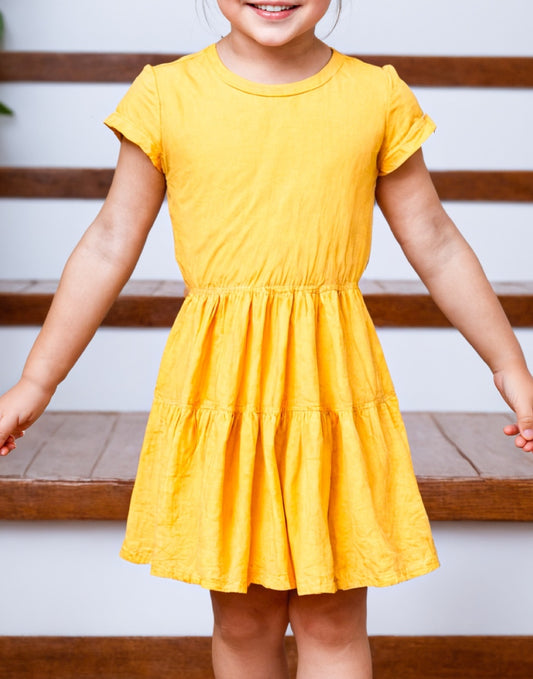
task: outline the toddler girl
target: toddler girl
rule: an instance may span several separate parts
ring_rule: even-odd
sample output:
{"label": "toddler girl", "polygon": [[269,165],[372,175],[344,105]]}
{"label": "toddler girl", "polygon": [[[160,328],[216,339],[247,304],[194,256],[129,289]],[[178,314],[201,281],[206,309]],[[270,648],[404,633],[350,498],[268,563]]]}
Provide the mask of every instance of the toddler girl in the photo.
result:
{"label": "toddler girl", "polygon": [[117,168],[106,202],[69,259],[47,319],[26,363],[21,381],[0,399],[2,454],[12,451],[17,437],[36,420],[93,335],[133,269],[166,192],[173,225],[177,261],[190,291],[171,331],[163,357],[136,480],[121,556],[136,563],[150,563],[153,574],[199,584],[211,591],[214,614],[213,663],[217,679],[280,679],[288,676],[283,640],[289,621],[299,648],[298,678],[366,679],[372,675],[366,627],[366,587],[390,585],[428,572],[439,566],[428,521],[417,487],[395,393],[358,285],[369,255],[372,214],[375,198],[408,258],[443,311],[489,365],[502,396],[517,414],[517,424],[506,428],[521,449],[533,452],[533,381],[517,341],[477,259],[442,208],[419,150],[435,126],[392,67],[377,68],[331,49],[315,36],[315,26],[329,8],[329,0],[266,1],[218,0],[219,7],[232,28],[217,44],[172,63],[144,69],[106,123],[122,140]]}

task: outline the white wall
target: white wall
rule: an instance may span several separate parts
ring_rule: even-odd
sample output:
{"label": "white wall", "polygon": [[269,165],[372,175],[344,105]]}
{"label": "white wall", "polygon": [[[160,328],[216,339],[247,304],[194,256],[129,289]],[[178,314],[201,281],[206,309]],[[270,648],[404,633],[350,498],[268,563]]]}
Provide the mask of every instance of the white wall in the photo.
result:
{"label": "white wall", "polygon": [[[528,55],[531,51],[531,4],[529,0],[450,0],[429,3],[425,0],[343,0],[343,19],[328,41],[345,51],[363,53],[398,54],[475,54]],[[195,11],[195,0],[22,0],[0,0],[0,9],[9,18],[4,48],[11,50],[114,51],[176,52],[197,50],[226,30],[222,19],[214,18],[214,32],[207,30]],[[331,23],[327,18],[321,34],[326,33]],[[215,0],[208,0],[211,7],[215,5]]]}
{"label": "white wall", "polygon": [[[0,635],[210,635],[212,628],[209,594],[200,587],[148,576],[148,568],[127,563],[117,556],[123,532],[123,524],[112,522],[43,522],[0,522],[2,557],[0,564]],[[369,590],[369,630],[371,634],[423,635],[444,634],[533,634],[533,592],[530,567],[533,562],[532,524],[506,524],[444,523],[434,525],[434,536],[443,566],[431,574],[391,587]]]}
{"label": "white wall", "polygon": [[[144,568],[124,563],[117,556],[124,526],[113,523],[5,523],[0,523],[0,634],[209,634],[211,623],[208,595],[199,588],[148,577]],[[533,634],[531,571],[533,548],[531,524],[438,524],[433,527],[443,567],[434,573],[393,588],[371,591],[370,633],[414,634]],[[452,0],[430,3],[419,0],[345,0],[345,14],[329,43],[348,53],[532,55],[533,4],[528,0]],[[194,1],[160,0],[0,0],[7,26],[4,47],[9,50],[190,52],[214,41],[221,32],[211,34],[195,16]],[[0,84],[0,98],[17,111],[14,119],[0,119],[0,165],[111,167],[117,155],[117,142],[101,123],[126,89],[122,84],[12,84]],[[533,169],[533,137],[530,130],[533,91],[416,88],[420,101],[438,124],[438,132],[424,147],[431,169]],[[491,385],[490,373],[453,330],[386,330],[379,331],[404,410],[499,410],[504,408]],[[59,409],[148,409],[160,354],[168,331],[102,329],[67,381],[60,388],[52,406]],[[56,278],[77,239],[98,209],[100,201],[4,200],[0,200],[0,246],[3,278]],[[454,203],[446,206],[475,248],[492,280],[531,280],[533,205]],[[161,213],[135,274],[139,278],[175,277],[168,217]],[[381,216],[377,214],[373,256],[367,273],[368,277],[413,279],[413,272],[402,257]],[[37,330],[31,328],[0,328],[0,391],[15,381]],[[533,330],[522,330],[518,335],[533,366]]]}

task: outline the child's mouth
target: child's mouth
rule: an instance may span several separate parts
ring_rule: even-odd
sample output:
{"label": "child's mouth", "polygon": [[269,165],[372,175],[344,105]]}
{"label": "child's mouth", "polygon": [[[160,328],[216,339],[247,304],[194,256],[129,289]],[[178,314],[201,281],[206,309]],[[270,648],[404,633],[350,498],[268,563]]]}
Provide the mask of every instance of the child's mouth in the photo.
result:
{"label": "child's mouth", "polygon": [[247,4],[262,16],[279,19],[284,18],[292,14],[294,10],[298,8],[298,5],[292,5],[252,3]]}

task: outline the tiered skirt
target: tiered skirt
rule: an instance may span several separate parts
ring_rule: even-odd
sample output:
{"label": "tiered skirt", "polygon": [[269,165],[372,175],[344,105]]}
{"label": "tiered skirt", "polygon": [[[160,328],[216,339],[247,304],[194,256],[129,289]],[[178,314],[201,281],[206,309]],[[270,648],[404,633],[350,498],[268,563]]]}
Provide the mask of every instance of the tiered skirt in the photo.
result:
{"label": "tiered skirt", "polygon": [[277,590],[297,589],[299,594],[321,593],[356,587],[390,585],[428,572],[439,566],[428,521],[414,475],[406,435],[395,394],[379,343],[358,287],[351,283],[338,285],[207,288],[191,290],[175,322],[164,353],[143,446],[121,556],[136,563],[151,563],[151,573],[222,591],[245,592],[251,582]]}

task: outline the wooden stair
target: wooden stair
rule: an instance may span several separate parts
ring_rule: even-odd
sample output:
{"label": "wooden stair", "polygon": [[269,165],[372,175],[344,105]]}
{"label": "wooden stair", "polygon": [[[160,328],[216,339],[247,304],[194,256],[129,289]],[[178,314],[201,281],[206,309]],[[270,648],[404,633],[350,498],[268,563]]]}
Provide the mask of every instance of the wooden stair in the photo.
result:
{"label": "wooden stair", "polygon": [[[420,281],[390,281],[362,280],[360,287],[375,325],[379,327],[450,327],[449,322],[435,304]],[[103,322],[103,326],[126,327],[171,327],[186,295],[186,288],[182,281],[135,280],[127,283],[122,292]],[[42,325],[57,286],[57,281],[0,280],[0,325],[11,326]],[[533,327],[533,281],[494,283],[494,288],[507,315],[514,327]]]}
{"label": "wooden stair", "polygon": [[[42,679],[49,677],[59,679],[214,679],[211,667],[211,638],[204,637],[0,637],[0,657],[2,661],[3,675],[7,679]],[[370,639],[374,668],[373,679],[530,679],[533,674],[533,645],[530,637],[453,636],[439,637],[399,637],[377,636]],[[287,637],[286,644],[291,679],[295,677],[297,654],[293,637]]]}
{"label": "wooden stair", "polygon": [[[0,460],[0,520],[125,520],[147,413],[74,413],[46,412],[18,444],[17,454]],[[500,430],[513,419],[508,414],[404,413],[404,417],[412,447],[413,461],[422,497],[432,521],[533,521],[533,456],[516,449]],[[58,679],[213,679],[209,637],[20,637],[0,636],[0,675],[14,679],[39,679],[52,676]],[[533,636],[446,636],[371,636],[375,679],[530,679],[533,672]],[[286,637],[291,679],[296,676],[297,653],[293,637]]]}
{"label": "wooden stair", "polygon": [[[0,520],[125,520],[147,413],[48,412],[19,443],[17,454],[0,460]],[[423,499],[432,521],[533,521],[533,456],[518,450],[501,433],[502,426],[512,420],[508,414],[404,413],[412,448],[413,461]],[[53,676],[57,679],[148,679],[212,679],[209,637],[22,637],[0,636],[0,676],[12,679],[38,679]],[[533,637],[505,636],[380,637],[371,638],[375,679],[527,679],[533,676]],[[160,63],[178,57],[170,54],[107,54],[35,52],[2,52],[0,82],[130,82],[145,63]],[[377,64],[392,63],[410,85],[440,87],[533,87],[533,57],[445,57],[365,55],[363,59]],[[4,168],[0,168],[0,198],[104,198],[113,175],[110,168]],[[362,281],[361,289],[377,327],[447,327],[447,323],[420,283],[401,281]],[[169,327],[184,300],[185,286],[173,281],[130,281],[104,321],[104,325],[124,327]],[[533,202],[533,171],[459,171],[431,172],[442,200]],[[0,281],[0,326],[28,326],[42,323],[57,284],[53,281]],[[501,283],[494,286],[514,327],[533,327],[533,281]],[[295,677],[296,651],[293,639],[287,638],[291,677]]]}
{"label": "wooden stair", "polygon": [[[125,520],[137,465],[147,413],[46,412],[18,444],[17,453],[0,460],[0,519],[19,520]],[[502,432],[502,427],[512,421],[511,415],[492,413],[405,413],[404,417],[412,449],[413,462],[423,499],[430,519],[436,521],[477,520],[508,521],[533,521],[533,456],[515,448]]]}

